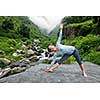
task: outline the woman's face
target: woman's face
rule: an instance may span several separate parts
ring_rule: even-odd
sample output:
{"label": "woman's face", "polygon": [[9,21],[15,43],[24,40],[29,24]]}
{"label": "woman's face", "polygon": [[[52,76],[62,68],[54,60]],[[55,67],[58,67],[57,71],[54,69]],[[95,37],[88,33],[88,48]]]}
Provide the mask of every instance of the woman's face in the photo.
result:
{"label": "woman's face", "polygon": [[52,46],[47,47],[51,50],[51,52],[55,52],[55,46],[52,45]]}

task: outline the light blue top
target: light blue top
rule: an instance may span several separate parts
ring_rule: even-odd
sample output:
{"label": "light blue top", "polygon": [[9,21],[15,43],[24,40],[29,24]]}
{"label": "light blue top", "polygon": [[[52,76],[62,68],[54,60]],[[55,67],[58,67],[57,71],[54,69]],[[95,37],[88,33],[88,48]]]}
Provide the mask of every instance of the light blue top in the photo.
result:
{"label": "light blue top", "polygon": [[75,47],[71,46],[62,45],[61,43],[62,35],[62,30],[61,28],[60,32],[56,45],[57,49],[58,47],[58,52],[55,52],[53,56],[53,61],[52,59],[51,65],[53,65],[55,63],[56,59],[57,56],[62,55],[63,56],[65,54],[69,54],[69,55],[73,53],[75,49]]}

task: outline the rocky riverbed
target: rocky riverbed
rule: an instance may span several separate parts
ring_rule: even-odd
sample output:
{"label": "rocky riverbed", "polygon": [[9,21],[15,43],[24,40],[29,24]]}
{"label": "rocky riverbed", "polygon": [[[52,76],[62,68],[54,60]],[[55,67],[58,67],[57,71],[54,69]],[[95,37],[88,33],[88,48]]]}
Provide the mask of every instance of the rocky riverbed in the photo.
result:
{"label": "rocky riverbed", "polygon": [[[10,60],[4,56],[3,55],[0,59],[0,78],[7,77],[7,76],[22,72],[26,70],[27,68],[31,67],[31,65],[30,67],[31,63],[36,63],[36,62],[44,59],[46,55],[47,56],[48,56],[48,52],[44,49],[41,49],[39,45],[40,41],[37,39],[38,40],[34,40],[32,45],[24,45],[27,43],[22,43],[22,48],[25,48],[23,49],[18,49],[13,53],[12,54],[13,57],[21,58],[18,60],[14,60],[16,59]],[[6,55],[4,51],[0,50],[0,54],[4,53],[4,55]]]}
{"label": "rocky riverbed", "polygon": [[62,67],[60,67],[56,69],[55,69],[53,73],[48,73],[43,71],[42,69],[44,69],[48,66],[50,65],[46,64],[35,64],[37,65],[32,64],[29,66],[32,66],[24,71],[24,72],[13,75],[0,79],[0,83],[99,83],[100,81],[100,66],[97,65],[89,62],[86,62],[84,63],[86,67],[86,71],[88,76],[89,77],[85,78],[81,75],[79,67],[77,63],[76,62],[72,64],[64,64],[60,66]]}

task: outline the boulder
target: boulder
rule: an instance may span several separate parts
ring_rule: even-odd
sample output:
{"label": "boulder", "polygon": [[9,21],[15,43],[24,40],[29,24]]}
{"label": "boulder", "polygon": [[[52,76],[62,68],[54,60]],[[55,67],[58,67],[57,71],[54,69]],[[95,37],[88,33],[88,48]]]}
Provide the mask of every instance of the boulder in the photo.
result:
{"label": "boulder", "polygon": [[7,76],[11,69],[10,68],[6,68],[0,71],[0,78]]}
{"label": "boulder", "polygon": [[27,64],[31,63],[30,62],[30,60],[26,58],[27,59],[22,60]]}
{"label": "boulder", "polygon": [[29,64],[30,62],[28,58],[24,58],[18,61],[21,63]]}
{"label": "boulder", "polygon": [[29,58],[30,62],[35,62],[39,60],[40,59],[36,56],[33,56]]}
{"label": "boulder", "polygon": [[9,73],[9,75],[18,73],[22,72],[26,70],[26,68],[24,67],[20,68],[22,67],[14,67],[14,69],[13,67]]}
{"label": "boulder", "polygon": [[23,63],[20,63],[19,67],[27,67],[26,62],[21,62]]}
{"label": "boulder", "polygon": [[32,49],[28,49],[30,50],[27,50],[27,55],[33,55],[35,53]]}
{"label": "boulder", "polygon": [[16,53],[21,54],[25,54],[25,51],[21,50],[17,50]]}
{"label": "boulder", "polygon": [[29,59],[22,59],[22,60],[15,62],[9,65],[10,68],[19,67],[27,67],[27,63],[28,65],[30,63]]}
{"label": "boulder", "polygon": [[0,61],[4,63],[4,64],[8,64],[7,65],[11,63],[11,61],[6,58],[0,58]]}
{"label": "boulder", "polygon": [[10,68],[19,67],[20,63],[18,62],[16,62],[9,65]]}
{"label": "boulder", "polygon": [[12,54],[14,57],[18,56],[18,54],[16,52]]}

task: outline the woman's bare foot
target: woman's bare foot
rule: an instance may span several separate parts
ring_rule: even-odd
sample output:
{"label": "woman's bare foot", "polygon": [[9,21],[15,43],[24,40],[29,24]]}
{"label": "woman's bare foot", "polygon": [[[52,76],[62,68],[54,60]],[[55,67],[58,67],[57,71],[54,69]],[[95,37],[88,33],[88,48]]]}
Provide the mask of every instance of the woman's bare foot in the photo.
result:
{"label": "woman's bare foot", "polygon": [[49,68],[47,68],[43,71],[47,72],[51,72],[52,74],[53,70]]}
{"label": "woman's bare foot", "polygon": [[86,78],[87,78],[87,74],[84,72],[81,74]]}

